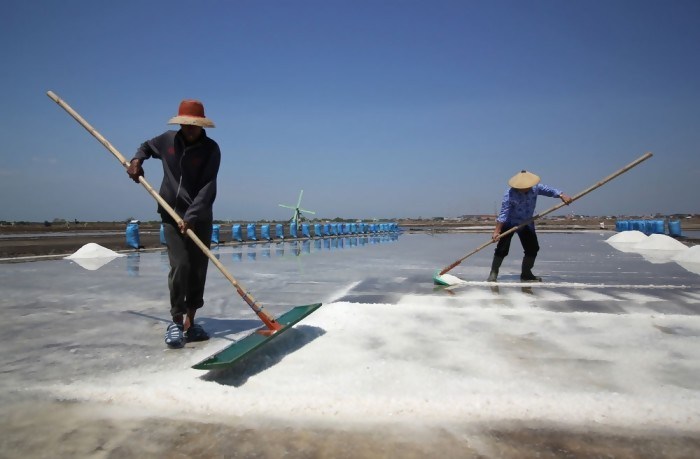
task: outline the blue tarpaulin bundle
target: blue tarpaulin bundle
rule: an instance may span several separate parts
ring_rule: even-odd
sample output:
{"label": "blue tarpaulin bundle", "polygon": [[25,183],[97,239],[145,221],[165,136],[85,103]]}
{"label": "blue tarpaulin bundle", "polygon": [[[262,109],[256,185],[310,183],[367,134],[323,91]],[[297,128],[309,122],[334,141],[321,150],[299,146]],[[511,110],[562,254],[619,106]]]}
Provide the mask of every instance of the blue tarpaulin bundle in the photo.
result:
{"label": "blue tarpaulin bundle", "polygon": [[240,224],[234,224],[232,228],[232,238],[237,241],[241,243],[243,239],[242,236],[242,229]]}
{"label": "blue tarpaulin bundle", "polygon": [[247,239],[249,240],[256,241],[257,239],[255,229],[255,224],[250,222],[247,226]]}
{"label": "blue tarpaulin bundle", "polygon": [[271,240],[270,233],[270,228],[268,224],[266,224],[261,226],[261,238],[265,240]]}
{"label": "blue tarpaulin bundle", "polygon": [[137,249],[139,249],[140,245],[139,226],[138,222],[132,222],[128,223],[126,229],[126,240],[127,246]]}
{"label": "blue tarpaulin bundle", "polygon": [[680,220],[675,220],[677,221],[670,221],[668,222],[669,234],[670,236],[679,237],[682,235],[681,228],[681,224]]}

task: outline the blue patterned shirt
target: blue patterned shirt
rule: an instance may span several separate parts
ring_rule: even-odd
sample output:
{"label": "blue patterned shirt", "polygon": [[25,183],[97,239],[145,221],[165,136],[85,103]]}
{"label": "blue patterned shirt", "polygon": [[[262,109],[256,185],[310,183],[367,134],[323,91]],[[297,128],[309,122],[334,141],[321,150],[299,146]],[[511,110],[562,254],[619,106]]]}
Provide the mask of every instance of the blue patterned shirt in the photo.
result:
{"label": "blue patterned shirt", "polygon": [[[520,192],[514,188],[510,188],[506,191],[502,201],[501,210],[496,220],[498,222],[503,223],[509,226],[516,226],[532,218],[534,214],[538,195],[542,195],[550,197],[559,197],[563,192],[559,190],[540,183],[530,189],[525,193]],[[534,221],[530,225],[534,230]]]}

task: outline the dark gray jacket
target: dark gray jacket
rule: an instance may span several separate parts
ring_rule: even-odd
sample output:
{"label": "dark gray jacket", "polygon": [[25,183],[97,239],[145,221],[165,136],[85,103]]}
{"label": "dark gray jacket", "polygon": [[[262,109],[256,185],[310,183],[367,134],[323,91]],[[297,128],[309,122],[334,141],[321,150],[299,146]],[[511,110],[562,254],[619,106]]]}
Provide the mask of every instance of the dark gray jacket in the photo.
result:
{"label": "dark gray jacket", "polygon": [[[176,212],[182,219],[191,224],[199,222],[213,222],[213,205],[216,195],[216,183],[221,157],[219,146],[215,141],[209,138],[203,129],[202,135],[196,144],[187,146],[180,131],[168,131],[142,144],[134,155],[135,159],[145,160],[151,157],[161,160],[164,174],[159,194]],[[168,213],[159,205],[158,210],[164,220],[168,221],[172,220]]]}

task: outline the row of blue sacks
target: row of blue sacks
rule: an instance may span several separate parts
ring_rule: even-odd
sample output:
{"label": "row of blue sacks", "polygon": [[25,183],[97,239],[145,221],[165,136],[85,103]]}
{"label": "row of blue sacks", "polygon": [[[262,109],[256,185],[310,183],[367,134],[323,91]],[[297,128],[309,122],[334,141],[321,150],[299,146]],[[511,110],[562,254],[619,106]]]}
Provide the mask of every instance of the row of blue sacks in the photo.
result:
{"label": "row of blue sacks", "polygon": [[[658,220],[616,220],[616,230],[617,232],[634,230],[639,231],[647,235],[654,234],[666,234],[665,225],[665,220],[662,219]],[[670,236],[677,237],[681,236],[681,221],[668,221],[668,233]]]}
{"label": "row of blue sacks", "polygon": [[[374,223],[370,224],[360,222],[356,223],[337,223],[313,224],[313,237],[321,237],[347,235],[375,234],[397,232],[399,228],[397,223]],[[311,224],[303,223],[299,226],[295,223],[290,223],[285,237],[284,224],[275,224],[275,235],[276,239],[293,238],[311,238]],[[137,249],[140,248],[139,225],[135,222],[127,223],[126,234],[127,246]],[[246,241],[258,241],[257,225],[249,222],[246,226]],[[235,223],[232,227],[232,240],[239,242],[244,242],[242,225]],[[270,224],[262,224],[260,228],[260,240],[272,241]],[[220,244],[221,225],[213,224],[211,242],[215,244]],[[161,224],[160,233],[160,243],[165,244],[164,228]],[[300,229],[301,235],[298,234]]]}

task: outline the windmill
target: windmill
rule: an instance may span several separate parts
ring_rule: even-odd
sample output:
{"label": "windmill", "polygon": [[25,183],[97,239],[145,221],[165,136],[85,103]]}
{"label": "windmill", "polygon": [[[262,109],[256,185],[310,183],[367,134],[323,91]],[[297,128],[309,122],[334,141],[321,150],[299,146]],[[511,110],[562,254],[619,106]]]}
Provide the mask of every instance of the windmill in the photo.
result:
{"label": "windmill", "polygon": [[280,207],[288,208],[294,210],[294,214],[290,220],[290,223],[295,223],[297,224],[306,219],[302,213],[307,213],[316,215],[314,211],[307,210],[300,208],[301,201],[303,193],[301,189],[297,204],[296,206],[285,205],[283,204],[279,204]]}

